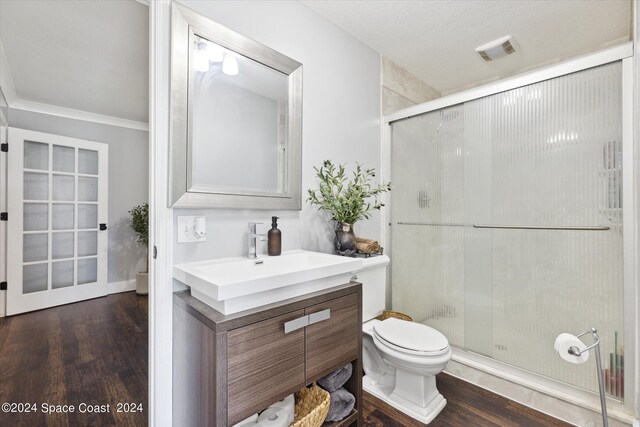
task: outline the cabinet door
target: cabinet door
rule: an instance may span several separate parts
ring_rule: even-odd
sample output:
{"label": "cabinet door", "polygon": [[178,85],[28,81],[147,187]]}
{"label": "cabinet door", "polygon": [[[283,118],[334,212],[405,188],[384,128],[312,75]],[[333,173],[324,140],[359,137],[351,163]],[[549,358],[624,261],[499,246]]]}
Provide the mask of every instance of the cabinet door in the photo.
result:
{"label": "cabinet door", "polygon": [[285,334],[284,329],[285,323],[305,316],[304,309],[293,312],[242,327],[228,332],[228,425],[233,425],[254,413],[267,407],[279,399],[305,386],[304,367],[304,327]]}
{"label": "cabinet door", "polygon": [[307,382],[313,381],[335,369],[341,365],[358,358],[361,330],[358,295],[354,293],[332,300],[305,308],[305,314],[310,316],[310,322],[313,322],[314,313],[319,320],[315,323],[311,323],[306,329],[306,346],[307,350],[306,369],[306,376]]}

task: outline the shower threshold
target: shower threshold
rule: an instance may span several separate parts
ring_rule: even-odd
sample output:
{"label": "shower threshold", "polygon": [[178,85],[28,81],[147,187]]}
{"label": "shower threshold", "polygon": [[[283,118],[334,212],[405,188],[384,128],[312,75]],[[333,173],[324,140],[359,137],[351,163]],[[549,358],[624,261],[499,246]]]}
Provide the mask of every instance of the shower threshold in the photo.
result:
{"label": "shower threshold", "polygon": [[[596,426],[601,422],[599,394],[595,393],[496,360],[480,354],[453,347],[452,358],[444,372],[544,413],[577,425],[583,425],[592,419]],[[607,396],[608,417],[625,423],[631,424],[634,419],[632,414],[628,412],[621,400]]]}

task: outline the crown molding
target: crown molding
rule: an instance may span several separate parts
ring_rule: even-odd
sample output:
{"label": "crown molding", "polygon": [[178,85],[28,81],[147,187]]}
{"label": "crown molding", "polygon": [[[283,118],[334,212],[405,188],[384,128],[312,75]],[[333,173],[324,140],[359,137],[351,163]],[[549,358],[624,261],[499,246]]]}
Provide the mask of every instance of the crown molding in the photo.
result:
{"label": "crown molding", "polygon": [[5,52],[1,39],[0,42],[0,89],[4,95],[7,103],[9,105],[18,99],[17,92],[16,92],[12,76],[7,59],[6,58]]}
{"label": "crown molding", "polygon": [[91,122],[143,131],[149,131],[149,127],[148,123],[135,121],[111,116],[104,115],[83,111],[52,105],[35,102],[21,99],[18,99],[8,104],[10,109],[27,111],[61,117],[71,119]]}

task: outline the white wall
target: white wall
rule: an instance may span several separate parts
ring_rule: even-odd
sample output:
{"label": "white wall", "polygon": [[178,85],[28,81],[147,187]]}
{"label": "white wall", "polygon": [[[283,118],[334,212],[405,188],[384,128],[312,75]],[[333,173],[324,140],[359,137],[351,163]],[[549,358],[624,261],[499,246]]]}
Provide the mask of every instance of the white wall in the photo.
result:
{"label": "white wall", "polygon": [[136,272],[144,269],[145,252],[136,242],[136,237],[130,226],[128,210],[137,205],[148,201],[148,132],[79,120],[9,108],[10,126],[31,130],[106,143],[109,145],[109,242],[108,283],[129,281],[135,279]]}
{"label": "white wall", "polygon": [[[179,2],[218,22],[303,63],[303,137],[302,186],[304,199],[307,189],[317,186],[312,166],[319,166],[326,158],[340,163],[357,161],[369,167],[380,168],[380,61],[378,54],[354,38],[297,2],[279,1],[216,1],[208,2],[185,0]],[[174,235],[174,263],[226,256],[244,256],[247,250],[247,222],[252,221],[270,222],[271,215],[279,216],[283,239],[283,250],[299,248],[324,252],[333,252],[333,229],[326,216],[304,202],[302,211],[264,211],[208,209],[200,210],[174,209],[174,220],[179,215],[203,215],[207,216],[208,234],[206,243],[176,244]],[[370,220],[357,223],[355,227],[357,235],[380,239],[380,217],[377,211]],[[264,243],[261,250],[266,251]]]}

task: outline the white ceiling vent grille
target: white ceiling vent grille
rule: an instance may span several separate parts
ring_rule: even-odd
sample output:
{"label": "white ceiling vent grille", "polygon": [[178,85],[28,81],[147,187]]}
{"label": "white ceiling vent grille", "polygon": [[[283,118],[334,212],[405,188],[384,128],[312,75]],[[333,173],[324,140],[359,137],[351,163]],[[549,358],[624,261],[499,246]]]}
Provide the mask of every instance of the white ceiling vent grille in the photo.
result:
{"label": "white ceiling vent grille", "polygon": [[485,44],[475,49],[478,54],[486,61],[492,61],[506,56],[515,52],[515,47],[511,36],[509,35],[495,40]]}

